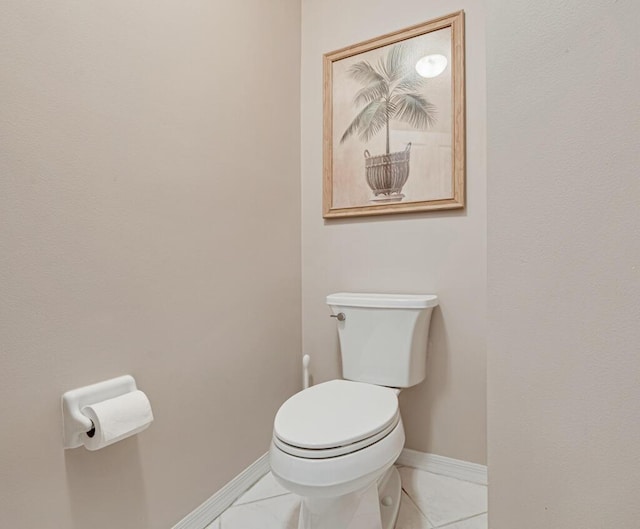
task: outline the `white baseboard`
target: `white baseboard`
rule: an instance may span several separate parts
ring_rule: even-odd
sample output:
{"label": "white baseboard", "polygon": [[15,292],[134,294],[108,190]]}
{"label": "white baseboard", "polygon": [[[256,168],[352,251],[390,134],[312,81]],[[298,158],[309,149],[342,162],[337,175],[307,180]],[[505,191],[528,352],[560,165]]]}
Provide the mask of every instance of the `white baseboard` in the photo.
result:
{"label": "white baseboard", "polygon": [[202,504],[175,525],[174,524],[173,529],[204,529],[223,513],[238,498],[252,486],[262,477],[269,472],[270,467],[269,464],[268,453],[266,453],[253,463]]}
{"label": "white baseboard", "polygon": [[486,466],[461,460],[454,459],[439,455],[421,452],[404,448],[396,464],[412,467],[429,472],[485,485],[488,483]]}

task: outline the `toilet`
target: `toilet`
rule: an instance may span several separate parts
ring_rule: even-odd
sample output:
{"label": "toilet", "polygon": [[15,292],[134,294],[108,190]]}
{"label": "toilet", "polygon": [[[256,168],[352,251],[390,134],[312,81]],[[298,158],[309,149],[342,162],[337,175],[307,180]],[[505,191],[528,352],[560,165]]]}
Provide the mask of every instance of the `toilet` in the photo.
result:
{"label": "toilet", "polygon": [[272,474],[281,485],[302,498],[297,529],[394,529],[400,503],[401,487],[399,474],[393,465],[403,449],[405,438],[397,397],[401,389],[418,384],[425,378],[428,335],[432,310],[439,303],[436,295],[338,293],[327,296],[326,300],[336,321],[341,349],[343,378],[312,386],[294,395],[282,405],[276,415],[269,455]]}

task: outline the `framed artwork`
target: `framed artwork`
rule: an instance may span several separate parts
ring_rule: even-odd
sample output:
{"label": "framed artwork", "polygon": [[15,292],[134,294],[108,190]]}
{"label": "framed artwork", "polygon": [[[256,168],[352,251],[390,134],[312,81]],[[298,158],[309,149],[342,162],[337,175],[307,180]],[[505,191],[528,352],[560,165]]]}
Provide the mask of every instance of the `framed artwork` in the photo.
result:
{"label": "framed artwork", "polygon": [[465,182],[464,12],[456,13],[338,50],[324,55],[323,217],[330,218],[464,208]]}

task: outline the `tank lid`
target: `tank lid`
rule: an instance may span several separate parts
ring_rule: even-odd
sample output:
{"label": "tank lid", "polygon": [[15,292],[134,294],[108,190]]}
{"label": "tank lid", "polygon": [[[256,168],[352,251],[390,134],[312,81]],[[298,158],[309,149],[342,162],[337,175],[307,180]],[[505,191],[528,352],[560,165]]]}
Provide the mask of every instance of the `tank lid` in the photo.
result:
{"label": "tank lid", "polygon": [[361,293],[350,293],[345,292],[332,294],[327,296],[326,301],[327,305],[350,307],[389,308],[403,308],[418,309],[434,307],[438,305],[438,299],[436,295],[422,294],[383,294]]}

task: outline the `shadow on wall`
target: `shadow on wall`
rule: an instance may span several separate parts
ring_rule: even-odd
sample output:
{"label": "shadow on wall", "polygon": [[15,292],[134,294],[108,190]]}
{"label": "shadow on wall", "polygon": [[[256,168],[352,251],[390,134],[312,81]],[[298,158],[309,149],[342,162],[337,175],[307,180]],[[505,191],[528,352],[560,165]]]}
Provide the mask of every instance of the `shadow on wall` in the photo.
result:
{"label": "shadow on wall", "polygon": [[[441,306],[437,306],[433,312],[430,327],[425,380],[421,383],[405,390],[400,393],[400,404],[407,441],[406,447],[430,452],[433,444],[433,415],[432,410],[437,407],[440,394],[446,389],[449,378],[449,348],[445,324]],[[433,382],[438,379],[438,383]]]}
{"label": "shadow on wall", "polygon": [[89,451],[82,447],[65,451],[65,463],[72,518],[75,529],[114,529],[137,529],[149,527],[148,506],[143,478],[137,437],[135,436],[96,451]]}

